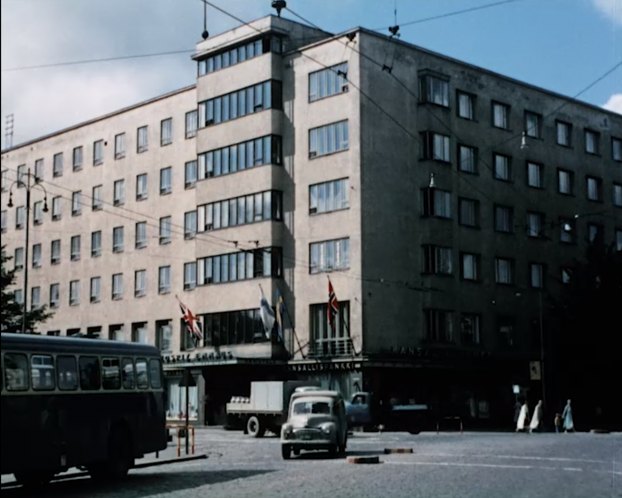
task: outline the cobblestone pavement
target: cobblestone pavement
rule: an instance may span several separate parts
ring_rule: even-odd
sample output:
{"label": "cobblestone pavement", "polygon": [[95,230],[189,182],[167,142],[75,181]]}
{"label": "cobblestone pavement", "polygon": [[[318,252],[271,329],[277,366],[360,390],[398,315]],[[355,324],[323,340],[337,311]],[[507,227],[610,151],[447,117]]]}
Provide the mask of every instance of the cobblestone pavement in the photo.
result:
{"label": "cobblestone pavement", "polygon": [[[133,469],[124,483],[98,485],[86,476],[58,480],[36,493],[10,485],[11,477],[3,475],[2,496],[89,497],[141,498],[152,497],[182,498],[289,497],[321,498],[328,497],[386,498],[391,497],[499,497],[622,498],[622,434],[543,434],[430,432],[414,436],[406,433],[354,433],[349,437],[347,457],[379,456],[380,464],[348,464],[348,458],[331,458],[320,452],[303,453],[289,461],[281,460],[279,440],[275,436],[255,439],[238,432],[209,427],[196,430],[195,454],[206,454],[208,458]],[[153,454],[136,463],[164,462],[177,457],[177,443],[175,439],[156,461]],[[414,451],[410,453],[384,453],[399,448]],[[185,445],[182,440],[180,456],[185,457]]]}

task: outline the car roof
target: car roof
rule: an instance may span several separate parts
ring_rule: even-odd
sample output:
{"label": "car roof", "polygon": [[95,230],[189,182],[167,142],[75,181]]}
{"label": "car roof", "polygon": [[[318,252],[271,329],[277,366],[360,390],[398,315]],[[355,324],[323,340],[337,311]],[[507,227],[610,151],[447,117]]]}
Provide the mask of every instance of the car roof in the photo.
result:
{"label": "car roof", "polygon": [[308,391],[296,392],[292,394],[292,401],[296,399],[303,398],[314,398],[325,397],[338,398],[342,398],[342,395],[338,391],[326,390],[310,390]]}

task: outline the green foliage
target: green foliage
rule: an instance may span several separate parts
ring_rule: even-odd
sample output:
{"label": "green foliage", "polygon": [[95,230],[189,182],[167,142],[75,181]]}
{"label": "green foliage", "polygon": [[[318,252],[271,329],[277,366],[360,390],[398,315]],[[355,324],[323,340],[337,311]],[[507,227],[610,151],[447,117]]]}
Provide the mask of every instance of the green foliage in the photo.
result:
{"label": "green foliage", "polygon": [[[21,304],[16,302],[13,287],[15,279],[15,269],[9,269],[7,263],[13,258],[5,254],[5,246],[2,246],[0,256],[1,267],[0,286],[1,297],[0,316],[0,330],[3,332],[21,332],[22,328],[23,314],[23,308]],[[47,306],[43,306],[26,312],[26,330],[30,332],[36,332],[36,324],[44,322],[54,314],[47,311]]]}

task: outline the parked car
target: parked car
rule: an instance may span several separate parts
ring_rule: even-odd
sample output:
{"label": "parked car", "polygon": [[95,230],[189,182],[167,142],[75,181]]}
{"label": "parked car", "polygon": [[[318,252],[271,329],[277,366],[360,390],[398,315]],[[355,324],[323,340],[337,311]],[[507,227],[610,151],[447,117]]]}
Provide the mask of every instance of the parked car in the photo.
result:
{"label": "parked car", "polygon": [[281,443],[282,455],[283,459],[289,459],[292,453],[297,456],[301,450],[327,450],[331,455],[344,454],[346,450],[347,440],[347,420],[344,399],[338,391],[311,390],[300,392],[294,392],[291,397],[287,422],[281,427]]}

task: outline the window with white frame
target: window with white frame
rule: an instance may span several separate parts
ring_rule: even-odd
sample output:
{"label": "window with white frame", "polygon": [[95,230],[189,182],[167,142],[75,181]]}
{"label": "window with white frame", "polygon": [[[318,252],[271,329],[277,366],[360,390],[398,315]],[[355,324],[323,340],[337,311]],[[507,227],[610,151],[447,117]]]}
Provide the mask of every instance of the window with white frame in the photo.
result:
{"label": "window with white frame", "polygon": [[53,155],[53,177],[58,177],[62,176],[63,172],[63,153],[61,152],[62,153],[57,153]]}
{"label": "window with white frame", "polygon": [[184,172],[184,188],[187,189],[192,188],[196,185],[197,179],[197,160],[193,160],[185,163]]}
{"label": "window with white frame", "polygon": [[615,161],[622,162],[622,139],[614,137],[612,137],[611,140],[611,149],[612,159]]}
{"label": "window with white frame", "polygon": [[147,125],[137,128],[137,153],[141,153],[148,150],[148,126]]}
{"label": "window with white frame", "polygon": [[494,205],[494,221],[495,231],[500,232],[509,233],[513,233],[514,229],[513,208],[508,206],[498,205]]}
{"label": "window with white frame", "polygon": [[195,237],[197,232],[197,211],[193,210],[185,213],[184,216],[184,239],[191,239]]}
{"label": "window with white frame", "polygon": [[498,180],[509,181],[511,180],[511,166],[510,157],[499,153],[493,153],[494,178]]}
{"label": "window with white frame", "polygon": [[457,113],[459,117],[470,120],[475,120],[475,103],[476,99],[475,95],[460,91],[457,91]]}
{"label": "window with white frame", "polygon": [[477,173],[477,148],[465,145],[458,145],[459,170],[463,172],[472,173]]}
{"label": "window with white frame", "polygon": [[147,199],[148,195],[148,178],[147,173],[143,173],[136,176],[136,200],[142,200]]}
{"label": "window with white frame", "polygon": [[14,249],[14,269],[17,270],[22,270],[24,267],[24,249],[23,247],[19,247]]}
{"label": "window with white frame", "polygon": [[454,339],[453,337],[454,319],[453,312],[447,310],[437,309],[424,309],[426,341],[430,343],[452,343]]}
{"label": "window with white frame", "polygon": [[77,191],[72,193],[72,216],[78,216],[82,214],[82,212],[81,191]]}
{"label": "window with white frame", "polygon": [[118,253],[123,252],[124,248],[124,226],[113,227],[113,252]]}
{"label": "window with white frame", "polygon": [[101,256],[102,250],[102,231],[92,231],[91,234],[91,257],[96,257]]}
{"label": "window with white frame", "polygon": [[310,264],[309,273],[329,272],[335,270],[343,270],[348,269],[350,265],[349,252],[350,247],[349,238],[338,239],[312,243],[310,245]]}
{"label": "window with white frame", "polygon": [[162,195],[166,194],[170,194],[172,190],[172,168],[171,166],[160,169],[160,194]]}
{"label": "window with white frame", "polygon": [[123,295],[123,273],[117,273],[112,275],[112,299],[117,300],[122,299]]}
{"label": "window with white frame", "polygon": [[447,275],[451,275],[453,272],[453,252],[451,247],[444,247],[432,245],[423,245],[423,259],[424,263],[423,272],[428,274]]}
{"label": "window with white frame", "polygon": [[161,146],[168,145],[172,143],[172,132],[173,134],[172,125],[173,125],[172,118],[169,117],[161,121],[160,128],[160,140]]}
{"label": "window with white frame", "polygon": [[589,154],[593,154],[595,155],[599,154],[599,146],[600,134],[594,130],[586,129],[584,131],[585,148],[585,152]]}
{"label": "window with white frame", "polygon": [[537,138],[542,138],[542,115],[534,112],[529,111],[525,111],[524,116],[524,129],[525,133],[528,137]]}
{"label": "window with white frame", "polygon": [[505,129],[509,129],[509,124],[510,106],[502,103],[496,102],[492,102],[492,125],[497,128]]}
{"label": "window with white frame", "polygon": [[480,277],[480,255],[472,253],[462,252],[460,255],[460,265],[461,277],[463,280],[474,281],[479,281]]}
{"label": "window with white frame", "polygon": [[115,159],[120,159],[125,157],[126,149],[126,133],[120,133],[115,135],[115,144],[114,155]]}
{"label": "window with white frame", "polygon": [[566,195],[572,195],[574,192],[574,172],[567,170],[559,168],[557,171],[558,187],[558,193]]}
{"label": "window with white frame", "polygon": [[198,125],[198,110],[193,110],[185,113],[185,137],[186,139],[195,137],[197,133]]}
{"label": "window with white frame", "polygon": [[349,149],[349,141],[348,120],[338,122],[315,128],[309,129],[309,157],[312,158]]}
{"label": "window with white frame", "polygon": [[135,224],[135,248],[139,249],[147,247],[147,224],[144,220]]}
{"label": "window with white frame", "polygon": [[113,206],[119,206],[125,204],[125,181],[122,179],[114,181],[113,187]]}
{"label": "window with white frame", "polygon": [[31,310],[39,308],[41,304],[41,288],[38,286],[36,286],[31,288],[31,295],[30,308]]}
{"label": "window with white frame", "polygon": [[556,143],[566,147],[570,147],[572,143],[571,141],[572,133],[572,125],[569,123],[561,121],[556,121]]}
{"label": "window with white frame", "polygon": [[167,244],[171,242],[171,238],[172,232],[171,228],[172,226],[172,220],[170,215],[165,217],[161,217],[159,221],[159,244]]}
{"label": "window with white frame", "polygon": [[622,184],[614,183],[613,186],[613,204],[618,207],[622,207]]}
{"label": "window with white frame", "polygon": [[480,345],[481,329],[481,315],[472,313],[461,313],[460,318],[460,333],[461,343],[465,345]]}
{"label": "window with white frame", "polygon": [[83,165],[83,146],[78,146],[73,149],[72,156],[72,162],[73,170],[76,171],[82,169]]}
{"label": "window with white frame", "polygon": [[41,181],[43,180],[44,172],[44,160],[45,159],[41,158],[40,159],[36,159],[34,165],[34,169],[35,181]]}
{"label": "window with white frame", "polygon": [[541,238],[545,236],[543,231],[545,222],[545,217],[543,213],[535,212],[527,212],[527,236],[533,238]]}
{"label": "window with white frame", "polygon": [[93,143],[93,165],[95,166],[103,164],[104,160],[104,140],[98,140]]}
{"label": "window with white frame", "polygon": [[448,219],[452,217],[451,196],[451,192],[435,188],[429,188],[422,189],[423,212],[424,216],[431,216]]}
{"label": "window with white frame", "polygon": [[184,290],[189,290],[195,288],[197,284],[197,267],[196,262],[191,262],[187,263],[184,263]]}
{"label": "window with white frame", "polygon": [[49,292],[49,304],[50,308],[54,309],[59,307],[60,301],[60,283],[54,283],[50,285]]}
{"label": "window with white frame", "polygon": [[448,78],[429,74],[425,74],[420,76],[419,80],[420,84],[420,98],[421,102],[431,103],[445,107],[449,107],[449,83]]}
{"label": "window with white frame", "polygon": [[92,192],[92,210],[101,210],[103,207],[103,185],[98,185],[93,187]]}
{"label": "window with white frame", "polygon": [[26,213],[26,211],[25,206],[17,206],[16,209],[15,228],[18,229],[23,229],[25,225]]}
{"label": "window with white frame", "polygon": [[165,294],[170,292],[171,288],[171,270],[170,266],[160,266],[158,272],[158,290],[159,294]]}
{"label": "window with white frame", "polygon": [[349,181],[346,177],[342,179],[336,180],[310,185],[309,190],[309,214],[316,214],[349,208]]}
{"label": "window with white frame", "polygon": [[96,303],[101,301],[101,277],[97,276],[90,279],[90,303]]}
{"label": "window with white frame", "polygon": [[40,243],[35,243],[37,244],[33,244],[32,251],[32,267],[35,268],[40,268],[42,264],[42,244]]}
{"label": "window with white frame", "polygon": [[541,263],[529,263],[530,281],[530,287],[534,288],[538,288],[540,289],[544,287],[545,266]]}
{"label": "window with white frame", "polygon": [[433,160],[445,162],[451,162],[450,145],[450,140],[449,136],[427,131],[421,134],[422,154],[422,159]]}
{"label": "window with white frame", "polygon": [[72,261],[76,261],[80,259],[81,253],[80,255],[81,249],[81,235],[76,235],[71,237],[70,242],[70,258]]}
{"label": "window with white frame", "polygon": [[80,284],[79,280],[72,280],[69,284],[69,306],[76,306],[80,304]]}
{"label": "window with white frame", "polygon": [[528,161],[526,165],[527,171],[527,183],[529,187],[542,189],[544,187],[543,176],[544,178],[543,169],[543,165],[535,162]]}
{"label": "window with white frame", "polygon": [[135,297],[142,297],[146,295],[146,280],[147,276],[146,274],[146,270],[143,269],[135,271],[134,282],[134,293]]}
{"label": "window with white frame", "polygon": [[597,177],[587,176],[586,179],[586,189],[587,199],[593,201],[602,201],[602,179]]}
{"label": "window with white frame", "polygon": [[60,262],[61,254],[61,243],[60,239],[56,239],[51,241],[51,248],[50,252],[51,262],[52,265],[61,263]]}
{"label": "window with white frame", "polygon": [[309,103],[326,97],[343,93],[348,91],[348,82],[347,77],[348,67],[348,63],[344,62],[309,74]]}
{"label": "window with white frame", "polygon": [[40,225],[43,221],[43,201],[37,201],[34,203],[33,210],[33,223],[36,225]]}
{"label": "window with white frame", "polygon": [[60,220],[62,215],[61,210],[61,196],[56,196],[52,198],[52,219],[53,221]]}
{"label": "window with white frame", "polygon": [[513,259],[497,257],[495,260],[495,282],[499,284],[514,284],[514,263]]}

